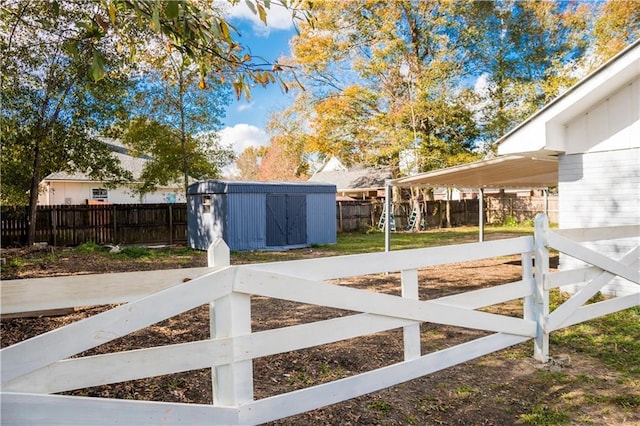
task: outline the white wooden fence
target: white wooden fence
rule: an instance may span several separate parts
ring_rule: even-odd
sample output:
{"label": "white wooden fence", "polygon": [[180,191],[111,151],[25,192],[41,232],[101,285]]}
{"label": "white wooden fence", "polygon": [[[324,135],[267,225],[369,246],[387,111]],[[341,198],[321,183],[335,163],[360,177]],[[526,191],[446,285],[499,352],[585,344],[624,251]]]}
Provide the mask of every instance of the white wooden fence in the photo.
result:
{"label": "white wooden fence", "polygon": [[[479,243],[265,264],[229,266],[229,252],[223,242],[217,242],[209,251],[210,268],[10,281],[2,282],[2,312],[12,312],[126,302],[119,307],[27,340],[1,350],[2,422],[8,424],[259,424],[342,401],[410,380],[534,338],[536,359],[548,360],[548,335],[553,330],[640,304],[640,293],[582,306],[601,286],[616,275],[639,284],[638,247],[619,260],[609,259],[572,241],[571,235],[587,235],[591,230],[548,231],[544,215],[536,219],[536,236]],[[252,359],[357,337],[396,328],[404,328],[404,361],[339,380],[258,400],[254,400]],[[137,401],[54,395],[58,392],[203,368],[213,368],[213,405]],[[418,300],[418,268],[515,254],[522,255],[522,280],[498,286],[430,300]],[[211,304],[211,339],[144,349],[76,358],[72,356],[203,304]],[[355,311],[361,313],[317,322],[251,333],[251,294]],[[420,325],[423,321],[490,331],[491,335],[432,353],[420,353]],[[401,271],[401,297],[332,284],[327,281],[352,276]],[[550,273],[547,246],[572,255],[594,265],[584,269]],[[550,314],[548,292],[552,288],[575,282],[586,283],[583,289]],[[482,312],[478,309],[523,297],[523,315],[519,318]],[[594,230],[597,235],[638,235],[640,226]]]}

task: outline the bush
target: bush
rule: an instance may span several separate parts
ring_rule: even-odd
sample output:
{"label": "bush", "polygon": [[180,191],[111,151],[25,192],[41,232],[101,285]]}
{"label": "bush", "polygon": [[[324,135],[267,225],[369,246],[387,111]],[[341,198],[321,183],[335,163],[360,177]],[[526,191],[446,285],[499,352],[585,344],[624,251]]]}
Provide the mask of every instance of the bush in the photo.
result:
{"label": "bush", "polygon": [[519,222],[518,221],[515,217],[511,216],[507,216],[504,221],[503,220],[502,226],[509,227],[517,227],[519,226]]}
{"label": "bush", "polygon": [[80,253],[95,253],[104,251],[104,248],[100,245],[94,242],[90,241],[85,243],[84,243],[76,247],[75,250]]}

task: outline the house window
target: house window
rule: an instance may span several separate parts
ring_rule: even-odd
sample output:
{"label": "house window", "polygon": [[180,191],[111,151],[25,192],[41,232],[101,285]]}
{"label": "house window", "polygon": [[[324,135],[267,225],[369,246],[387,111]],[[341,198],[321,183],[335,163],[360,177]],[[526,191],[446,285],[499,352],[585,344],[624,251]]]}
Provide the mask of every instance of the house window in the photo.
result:
{"label": "house window", "polygon": [[211,197],[210,195],[207,195],[203,196],[203,213],[211,213]]}
{"label": "house window", "polygon": [[92,191],[92,199],[98,201],[107,201],[108,197],[108,193],[106,188],[93,188]]}

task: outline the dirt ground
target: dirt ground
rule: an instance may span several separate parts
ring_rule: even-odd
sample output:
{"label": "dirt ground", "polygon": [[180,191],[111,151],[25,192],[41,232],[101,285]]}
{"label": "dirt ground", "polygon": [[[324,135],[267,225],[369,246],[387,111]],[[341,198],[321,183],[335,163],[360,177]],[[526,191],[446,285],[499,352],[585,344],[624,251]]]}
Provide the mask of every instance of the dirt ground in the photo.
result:
{"label": "dirt ground", "polygon": [[[551,346],[552,361],[543,366],[532,358],[532,343],[528,342],[433,374],[354,399],[271,423],[281,425],[500,425],[523,424],[575,424],[640,425],[640,413],[637,406],[620,403],[619,395],[631,396],[631,400],[640,400],[640,381],[622,377],[621,373],[608,368],[598,360],[566,347]],[[254,392],[257,399],[345,377],[401,361],[403,357],[402,333],[399,329],[365,337],[254,360]],[[430,299],[517,280],[521,275],[518,256],[493,259],[419,270],[420,299]],[[170,401],[190,403],[211,403],[211,376],[209,370],[197,370],[173,375],[77,390],[69,394],[102,397]],[[70,252],[65,255],[21,267],[19,273],[3,272],[3,279],[205,266],[206,255],[159,260],[116,260],[101,256],[88,257]],[[203,306],[82,354],[87,355],[205,339],[209,337],[208,308]],[[350,314],[346,312],[254,296],[252,300],[253,330],[258,331]],[[109,307],[81,308],[66,316],[6,319],[2,321],[1,346],[7,346],[100,312]],[[480,331],[423,323],[422,330],[422,354],[449,347],[487,334]],[[399,274],[387,274],[342,281],[336,284],[391,294],[399,294]],[[491,307],[490,312],[519,316],[522,309],[520,301]],[[300,250],[297,257],[313,256],[311,249]],[[4,257],[10,262],[12,254],[4,253]]]}

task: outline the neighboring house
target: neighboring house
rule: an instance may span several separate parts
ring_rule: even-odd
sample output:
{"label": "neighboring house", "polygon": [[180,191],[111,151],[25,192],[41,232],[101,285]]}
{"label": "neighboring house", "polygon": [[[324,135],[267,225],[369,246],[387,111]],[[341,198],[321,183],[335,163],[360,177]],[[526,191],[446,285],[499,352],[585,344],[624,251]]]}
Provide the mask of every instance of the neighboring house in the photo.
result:
{"label": "neighboring house", "polygon": [[337,158],[331,158],[318,170],[308,180],[309,182],[334,184],[337,188],[337,196],[363,200],[384,196],[385,181],[392,178],[392,174],[388,169],[380,168],[372,168],[356,167],[348,170]]}
{"label": "neighboring house", "polygon": [[[640,224],[640,39],[499,140],[498,155],[525,153],[533,155],[557,156],[558,162],[559,228],[574,228]],[[626,239],[607,244],[594,243],[588,244],[618,259],[637,243],[637,239]],[[638,290],[638,286],[619,280],[607,288],[610,292],[622,294]],[[561,255],[560,268],[572,268],[578,265],[576,260]]]}
{"label": "neighboring house", "polygon": [[[56,172],[47,176],[41,181],[38,205],[64,205],[106,203],[122,204],[137,203],[167,203],[186,202],[182,185],[176,184],[159,188],[155,191],[141,196],[134,191],[134,184],[120,186],[110,189],[105,182],[94,180],[84,173],[76,173]],[[120,160],[122,167],[131,172],[135,179],[141,175],[145,163],[149,161],[149,157],[134,157],[128,154],[127,148],[117,139],[102,139],[113,151],[113,155]]]}

